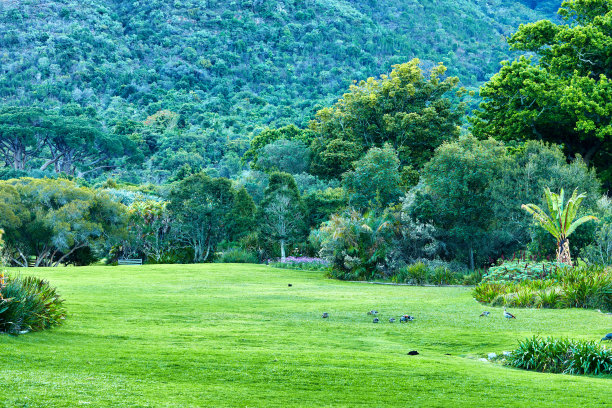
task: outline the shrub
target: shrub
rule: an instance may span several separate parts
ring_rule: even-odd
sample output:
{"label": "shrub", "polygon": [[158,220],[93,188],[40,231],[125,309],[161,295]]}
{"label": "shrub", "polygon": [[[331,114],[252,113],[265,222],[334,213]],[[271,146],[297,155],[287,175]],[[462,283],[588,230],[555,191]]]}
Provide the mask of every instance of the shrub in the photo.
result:
{"label": "shrub", "polygon": [[513,288],[513,284],[504,284],[498,283],[484,282],[479,285],[475,287],[473,291],[473,295],[476,300],[480,302],[489,304],[493,302],[497,298],[501,295],[508,293]]}
{"label": "shrub", "polygon": [[419,262],[406,266],[397,271],[390,279],[394,282],[408,283],[416,285],[430,284],[433,285],[448,285],[461,283],[461,275],[443,266],[439,266],[431,267],[424,263],[419,261]]}
{"label": "shrub", "polygon": [[482,280],[485,274],[485,271],[481,269],[477,269],[469,273],[464,275],[463,278],[462,284],[465,285],[470,285],[474,286],[479,284]]}
{"label": "shrub", "polygon": [[612,374],[612,351],[592,341],[581,341],[565,339],[556,339],[549,337],[545,339],[535,336],[518,343],[519,347],[509,356],[508,364],[514,367],[529,370],[556,373],[599,375],[604,374]]}
{"label": "shrub", "polygon": [[497,282],[520,281],[539,279],[544,279],[561,270],[568,267],[564,264],[553,262],[539,262],[517,261],[505,262],[499,266],[491,267],[483,278],[484,282]]}
{"label": "shrub", "polygon": [[391,210],[386,210],[381,214],[370,212],[364,214],[354,211],[348,211],[340,215],[332,215],[329,221],[322,224],[318,236],[321,245],[320,256],[330,262],[331,268],[330,275],[335,278],[347,280],[367,280],[386,276],[388,255],[393,247],[393,241],[399,232],[399,223],[396,213]]}
{"label": "shrub", "polygon": [[551,288],[542,290],[538,293],[539,297],[539,302],[538,307],[547,308],[555,308],[559,306],[557,305],[563,304],[564,300],[562,291],[558,288]]}
{"label": "shrub", "polygon": [[18,334],[29,331],[40,331],[61,324],[65,317],[66,311],[63,305],[63,299],[56,293],[56,289],[50,286],[48,282],[42,279],[34,277],[5,277],[0,274],[0,332],[6,332],[12,334]]}
{"label": "shrub", "polygon": [[392,279],[394,282],[411,283],[417,285],[421,285],[427,282],[428,269],[424,263],[418,262],[417,263],[401,268],[398,272]]}
{"label": "shrub", "polygon": [[216,262],[221,263],[258,263],[257,256],[251,252],[238,248],[234,248],[229,250],[222,253],[216,260]]}
{"label": "shrub", "polygon": [[496,306],[510,305],[520,307],[536,307],[559,308],[575,307],[584,308],[597,308],[607,310],[612,310],[612,271],[601,266],[579,266],[572,268],[563,268],[559,269],[547,279],[539,280],[532,280],[488,282],[484,281],[474,289],[473,294],[476,300]]}

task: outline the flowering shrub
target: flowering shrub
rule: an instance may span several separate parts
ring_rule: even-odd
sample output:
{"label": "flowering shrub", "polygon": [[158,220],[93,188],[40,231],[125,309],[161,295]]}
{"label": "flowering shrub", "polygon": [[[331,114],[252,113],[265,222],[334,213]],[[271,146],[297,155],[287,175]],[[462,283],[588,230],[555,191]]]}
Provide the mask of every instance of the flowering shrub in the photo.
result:
{"label": "flowering shrub", "polygon": [[327,260],[321,258],[307,257],[287,257],[283,260],[279,260],[269,261],[269,264],[274,267],[289,269],[321,270],[324,270],[328,268],[330,264]]}
{"label": "flowering shrub", "polygon": [[499,266],[491,267],[483,278],[483,282],[497,283],[514,282],[518,282],[527,280],[542,279],[546,279],[561,269],[569,267],[567,265],[556,262],[540,262],[518,261],[513,261],[509,262],[505,262]]}

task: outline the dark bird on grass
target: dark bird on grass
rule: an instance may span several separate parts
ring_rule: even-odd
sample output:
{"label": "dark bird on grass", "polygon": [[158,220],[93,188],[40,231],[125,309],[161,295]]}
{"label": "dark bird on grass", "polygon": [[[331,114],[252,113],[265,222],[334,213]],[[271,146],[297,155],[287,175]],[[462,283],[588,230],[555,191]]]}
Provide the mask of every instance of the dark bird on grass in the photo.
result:
{"label": "dark bird on grass", "polygon": [[516,317],[512,314],[508,312],[507,311],[505,307],[504,308],[503,316],[508,319],[516,319]]}
{"label": "dark bird on grass", "polygon": [[490,313],[489,311],[485,311],[481,313],[480,316],[481,317],[487,317],[491,314]]}
{"label": "dark bird on grass", "polygon": [[400,322],[404,322],[413,321],[414,319],[415,318],[409,315],[404,315],[400,317]]}
{"label": "dark bird on grass", "polygon": [[373,321],[373,323],[378,323],[379,321],[379,319],[378,318],[374,318]]}
{"label": "dark bird on grass", "polygon": [[370,315],[377,315],[378,313],[378,311],[374,310],[369,311],[367,314]]}
{"label": "dark bird on grass", "polygon": [[292,284],[288,284],[288,287],[292,287]]}
{"label": "dark bird on grass", "polygon": [[390,324],[391,323],[394,323],[396,319],[392,317],[389,319]]}
{"label": "dark bird on grass", "polygon": [[328,318],[329,316],[330,315],[326,312],[325,311],[322,315],[322,318]]}
{"label": "dark bird on grass", "polygon": [[603,341],[612,341],[612,333],[609,333],[605,335],[600,341],[600,342]]}
{"label": "dark bird on grass", "polygon": [[411,355],[419,355],[418,351],[414,350],[410,351],[406,354]]}

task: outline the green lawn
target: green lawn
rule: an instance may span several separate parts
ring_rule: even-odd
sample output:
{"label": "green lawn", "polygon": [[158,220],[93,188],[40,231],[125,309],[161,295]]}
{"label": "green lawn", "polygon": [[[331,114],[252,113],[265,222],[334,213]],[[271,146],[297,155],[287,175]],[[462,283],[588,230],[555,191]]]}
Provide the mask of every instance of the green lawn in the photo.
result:
{"label": "green lawn", "polygon": [[[2,355],[0,374],[0,407],[189,407],[212,406],[260,407],[315,406],[428,406],[544,406],[567,407],[610,406],[612,399],[612,379],[548,374],[521,371],[477,360],[488,353],[514,349],[518,340],[536,334],[597,340],[612,329],[612,317],[588,310],[512,310],[518,320],[505,321],[499,308],[490,308],[492,317],[478,318],[484,308],[472,299],[469,289],[371,285],[327,280],[322,273],[275,269],[264,266],[215,264],[130,267],[93,267],[31,270],[49,279],[66,300],[69,316],[63,327],[16,337],[0,335]],[[390,324],[386,319],[406,313],[416,316],[416,322]],[[378,309],[382,323],[374,324],[366,313],[370,309]],[[419,356],[406,355],[409,350],[419,350]],[[324,311],[330,314],[329,320],[319,318]]]}

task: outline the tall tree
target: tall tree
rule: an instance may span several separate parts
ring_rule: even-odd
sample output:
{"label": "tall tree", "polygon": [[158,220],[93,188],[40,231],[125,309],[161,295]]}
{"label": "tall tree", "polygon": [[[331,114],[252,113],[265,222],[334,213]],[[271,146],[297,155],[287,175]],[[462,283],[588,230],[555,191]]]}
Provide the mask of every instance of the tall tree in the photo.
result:
{"label": "tall tree", "polygon": [[[105,193],[78,186],[71,181],[63,179],[39,179],[24,178],[9,180],[1,183],[3,194],[0,198],[3,202],[0,208],[10,208],[15,217],[4,218],[0,224],[5,230],[6,254],[12,263],[27,268],[29,256],[36,256],[35,266],[57,266],[67,260],[76,252],[84,248],[98,249],[108,240],[123,234],[126,224],[126,210],[124,206],[115,202]],[[17,192],[17,196],[10,191]]]}
{"label": "tall tree", "polygon": [[270,175],[269,183],[260,207],[259,225],[263,234],[264,238],[278,242],[280,246],[281,259],[285,259],[286,255],[286,246],[291,243],[304,234],[304,219],[305,210],[295,181],[291,175],[287,173],[276,172]]}
{"label": "tall tree", "polygon": [[217,245],[227,233],[229,218],[232,210],[234,199],[234,193],[230,180],[222,178],[212,178],[203,173],[198,173],[185,178],[176,184],[169,196],[168,210],[175,221],[177,238],[184,246],[193,249],[193,262],[205,262],[211,259]]}
{"label": "tall tree", "polygon": [[509,40],[512,49],[529,52],[537,55],[537,60],[523,56],[511,63],[504,62],[500,71],[480,89],[484,101],[471,120],[473,133],[480,138],[493,137],[504,140],[521,140],[536,139],[562,144],[569,156],[581,155],[587,163],[593,163],[608,181],[612,181],[612,169],[609,165],[612,154],[612,32],[610,28],[612,16],[612,0],[572,0],[563,2],[559,14],[563,20],[562,25],[546,20],[520,26],[518,30]]}
{"label": "tall tree", "polygon": [[[316,135],[312,144],[313,155],[312,171],[316,174],[330,178],[337,178],[350,168],[351,163],[372,147],[381,147],[387,142],[398,152],[401,163],[420,168],[431,158],[435,149],[445,141],[457,138],[465,107],[463,103],[455,104],[450,100],[451,92],[458,87],[458,77],[445,77],[446,67],[441,64],[431,69],[428,75],[421,67],[418,58],[406,63],[395,65],[389,75],[382,75],[379,79],[371,78],[353,85],[333,107],[323,109],[317,112],[316,117],[309,125]],[[459,100],[464,91],[458,90]]]}
{"label": "tall tree", "polygon": [[245,236],[256,229],[256,222],[255,218],[256,212],[256,205],[244,186],[235,192],[233,207],[230,217],[230,225],[229,236],[230,240],[235,241]]}
{"label": "tall tree", "polygon": [[26,170],[29,160],[39,155],[43,146],[51,131],[51,127],[52,123],[44,112],[40,108],[18,107],[5,107],[0,110],[0,152],[4,161],[6,166],[10,166],[16,170]]}
{"label": "tall tree", "polygon": [[400,162],[395,151],[390,145],[386,144],[383,148],[372,147],[364,156],[354,163],[354,170],[348,172],[343,175],[344,184],[349,196],[349,205],[359,210],[375,209],[382,210],[390,204],[398,201],[403,192],[400,187],[402,183],[399,167]]}
{"label": "tall tree", "polygon": [[444,234],[440,238],[454,255],[467,260],[471,269],[475,268],[475,259],[479,255],[482,260],[484,254],[476,253],[480,247],[486,247],[486,243],[489,239],[489,233],[497,228],[492,199],[489,190],[491,183],[498,178],[507,160],[505,147],[500,143],[492,139],[480,141],[470,136],[451,143],[445,143],[437,149],[433,158],[423,169],[423,184],[417,187],[419,192],[414,202],[413,212],[420,221],[432,224]]}

